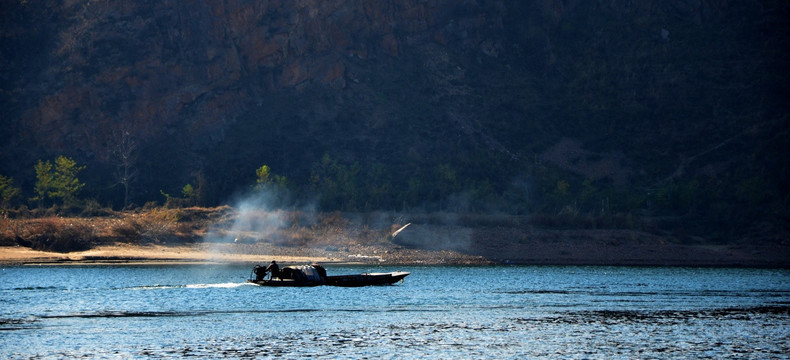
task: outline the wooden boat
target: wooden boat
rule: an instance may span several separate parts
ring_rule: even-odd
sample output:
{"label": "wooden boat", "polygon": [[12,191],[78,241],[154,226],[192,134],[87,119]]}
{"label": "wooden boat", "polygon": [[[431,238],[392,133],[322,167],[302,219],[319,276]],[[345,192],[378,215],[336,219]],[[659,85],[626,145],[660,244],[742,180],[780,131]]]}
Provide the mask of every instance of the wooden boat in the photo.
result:
{"label": "wooden boat", "polygon": [[326,285],[348,287],[356,287],[374,285],[390,285],[402,280],[411,273],[407,272],[391,272],[389,273],[367,273],[355,275],[348,275],[328,276],[326,279]]}
{"label": "wooden boat", "polygon": [[400,281],[410,274],[409,272],[368,273],[349,275],[343,275],[327,276],[324,268],[319,265],[304,265],[302,266],[287,266],[282,269],[278,277],[266,279],[261,276],[255,275],[260,267],[256,266],[247,282],[262,286],[305,287],[324,285],[330,286],[351,287],[358,287],[376,285],[390,285]]}

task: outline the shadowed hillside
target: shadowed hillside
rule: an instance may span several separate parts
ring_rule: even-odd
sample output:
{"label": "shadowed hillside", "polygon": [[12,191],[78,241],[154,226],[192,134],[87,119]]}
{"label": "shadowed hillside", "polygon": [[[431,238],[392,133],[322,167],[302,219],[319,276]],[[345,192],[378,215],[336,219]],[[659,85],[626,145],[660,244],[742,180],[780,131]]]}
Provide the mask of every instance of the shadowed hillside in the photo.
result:
{"label": "shadowed hillside", "polygon": [[3,32],[0,41],[0,174],[14,179],[23,192],[13,205],[28,205],[36,180],[35,161],[65,155],[86,166],[80,178],[87,184],[80,197],[119,208],[124,204],[124,187],[119,185],[118,170],[132,170],[137,176],[128,183],[129,201],[139,206],[194,185],[196,205],[222,205],[255,183],[255,170],[266,163],[280,179],[289,204],[317,203],[321,210],[529,214],[544,228],[580,229],[623,228],[690,238],[784,241],[790,229],[788,89],[787,60],[790,11],[783,1],[458,1],[225,1],[209,3],[184,1],[74,2],[7,1],[0,5]]}

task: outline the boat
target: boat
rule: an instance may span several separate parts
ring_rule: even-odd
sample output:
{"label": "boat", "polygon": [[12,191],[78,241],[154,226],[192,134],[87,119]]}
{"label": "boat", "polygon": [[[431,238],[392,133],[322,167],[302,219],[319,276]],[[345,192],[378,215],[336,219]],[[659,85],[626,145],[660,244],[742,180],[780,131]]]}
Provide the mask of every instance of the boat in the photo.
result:
{"label": "boat", "polygon": [[388,273],[368,273],[353,275],[346,275],[328,276],[326,280],[326,285],[346,287],[356,287],[374,285],[389,285],[404,281],[402,280],[411,273],[407,272],[390,272]]}
{"label": "boat", "polygon": [[411,273],[407,272],[367,273],[348,275],[341,275],[327,276],[326,271],[322,266],[314,264],[312,265],[287,266],[280,270],[278,276],[274,276],[269,278],[265,278],[265,272],[261,271],[263,267],[256,265],[251,274],[247,282],[262,286],[289,287],[306,287],[326,285],[328,286],[351,287],[358,287],[376,285],[392,285],[402,280]]}

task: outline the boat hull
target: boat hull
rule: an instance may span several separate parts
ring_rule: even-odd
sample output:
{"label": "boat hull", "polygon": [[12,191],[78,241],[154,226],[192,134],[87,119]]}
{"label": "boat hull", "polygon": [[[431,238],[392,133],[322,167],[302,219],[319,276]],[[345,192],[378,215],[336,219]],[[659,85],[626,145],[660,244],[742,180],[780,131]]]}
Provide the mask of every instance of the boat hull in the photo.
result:
{"label": "boat hull", "polygon": [[377,285],[390,285],[402,280],[410,273],[406,272],[396,272],[392,273],[375,273],[351,275],[327,276],[326,285],[346,287],[355,287]]}
{"label": "boat hull", "polygon": [[351,275],[344,275],[328,276],[322,281],[309,281],[289,279],[247,280],[247,282],[261,286],[284,287],[308,287],[324,285],[330,286],[349,287],[375,286],[380,285],[391,285],[401,281],[411,273],[408,272],[394,272],[390,273],[370,273]]}

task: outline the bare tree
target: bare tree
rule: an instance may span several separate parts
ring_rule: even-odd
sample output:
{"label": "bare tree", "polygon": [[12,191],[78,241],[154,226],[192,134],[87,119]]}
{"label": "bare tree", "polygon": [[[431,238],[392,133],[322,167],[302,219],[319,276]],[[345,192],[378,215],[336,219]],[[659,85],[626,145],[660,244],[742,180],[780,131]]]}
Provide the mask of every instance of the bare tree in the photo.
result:
{"label": "bare tree", "polygon": [[129,129],[122,129],[114,134],[114,142],[112,152],[116,168],[115,176],[117,181],[117,185],[123,186],[124,190],[124,197],[123,210],[129,206],[129,202],[131,189],[131,184],[135,182],[138,172],[135,166],[137,161],[137,144]]}

